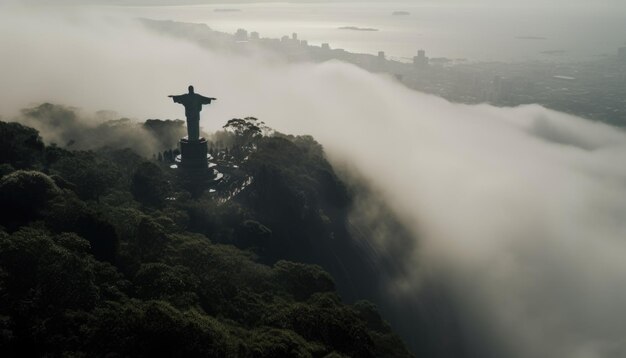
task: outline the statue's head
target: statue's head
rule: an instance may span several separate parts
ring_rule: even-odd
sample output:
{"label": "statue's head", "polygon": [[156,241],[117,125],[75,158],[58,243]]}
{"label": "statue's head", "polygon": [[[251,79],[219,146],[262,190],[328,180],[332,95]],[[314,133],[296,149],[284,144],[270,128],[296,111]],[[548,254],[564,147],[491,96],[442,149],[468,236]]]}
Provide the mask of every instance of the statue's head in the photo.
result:
{"label": "statue's head", "polygon": [[189,93],[192,94],[194,93],[194,87],[190,85],[188,88]]}

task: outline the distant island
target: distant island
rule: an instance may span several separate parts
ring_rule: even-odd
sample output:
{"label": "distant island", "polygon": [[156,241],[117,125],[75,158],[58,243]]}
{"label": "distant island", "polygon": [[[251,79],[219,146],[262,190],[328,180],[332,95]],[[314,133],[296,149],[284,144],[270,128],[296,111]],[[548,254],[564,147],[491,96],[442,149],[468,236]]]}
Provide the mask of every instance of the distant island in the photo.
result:
{"label": "distant island", "polygon": [[562,55],[566,53],[568,51],[562,50],[545,50],[540,52],[541,54],[554,55]]}
{"label": "distant island", "polygon": [[213,12],[239,12],[243,11],[241,9],[231,8],[218,8],[213,10],[215,11]]}
{"label": "distant island", "polygon": [[407,16],[411,14],[410,12],[406,11],[395,11],[391,14],[394,16]]}
{"label": "distant island", "polygon": [[345,27],[340,27],[337,29],[343,30],[362,31],[379,31],[378,29],[374,28],[364,28],[353,26],[343,26]]}
{"label": "distant island", "polygon": [[546,37],[536,36],[517,36],[516,39],[523,40],[547,40],[547,38]]}

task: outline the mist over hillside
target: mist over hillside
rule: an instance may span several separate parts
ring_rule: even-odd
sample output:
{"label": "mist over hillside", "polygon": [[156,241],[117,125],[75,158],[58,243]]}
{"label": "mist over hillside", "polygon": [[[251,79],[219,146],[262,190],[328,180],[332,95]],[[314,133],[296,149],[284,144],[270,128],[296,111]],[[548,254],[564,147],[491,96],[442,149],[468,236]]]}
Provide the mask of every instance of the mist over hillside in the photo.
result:
{"label": "mist over hillside", "polygon": [[[203,114],[202,125],[211,132],[229,118],[255,115],[282,132],[313,135],[326,149],[335,167],[347,167],[365,177],[411,231],[416,244],[409,247],[403,260],[410,269],[387,284],[388,296],[418,301],[422,290],[433,282],[442,282],[461,318],[459,325],[471,344],[475,356],[542,357],[606,357],[626,355],[623,328],[626,323],[626,195],[626,167],[622,164],[626,153],[626,134],[619,129],[532,105],[513,108],[498,108],[487,105],[460,105],[406,89],[390,77],[374,75],[344,63],[288,64],[266,52],[245,57],[203,49],[195,44],[153,34],[134,21],[102,16],[92,9],[46,13],[35,10],[20,10],[0,14],[0,48],[4,49],[0,78],[0,106],[4,120],[13,118],[30,103],[49,102],[81,107],[90,112],[107,109],[135,118],[181,118],[181,112],[165,96],[182,93],[188,84],[195,84],[198,92],[220,99]],[[375,244],[380,251],[394,246],[394,237],[382,235]],[[54,140],[44,130],[41,136]]]}

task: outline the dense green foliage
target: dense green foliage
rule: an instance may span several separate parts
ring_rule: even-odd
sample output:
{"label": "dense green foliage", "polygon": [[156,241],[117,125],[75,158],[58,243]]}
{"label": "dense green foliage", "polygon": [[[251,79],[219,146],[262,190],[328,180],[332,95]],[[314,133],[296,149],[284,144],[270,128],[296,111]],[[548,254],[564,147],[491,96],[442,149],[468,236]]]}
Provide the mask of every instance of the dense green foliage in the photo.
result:
{"label": "dense green foliage", "polygon": [[0,152],[2,156],[2,163],[5,167],[8,166],[18,169],[30,168],[39,163],[44,149],[44,145],[36,130],[32,128],[26,127],[18,123],[12,123],[0,122]]}
{"label": "dense green foliage", "polygon": [[67,356],[92,357],[109,356],[296,357],[409,357],[403,344],[368,301],[349,305],[341,302],[332,277],[319,266],[292,261],[302,257],[304,263],[341,233],[340,214],[348,202],[348,194],[323,157],[322,148],[309,137],[249,137],[240,144],[255,149],[241,168],[229,174],[232,183],[247,177],[255,177],[251,185],[232,200],[220,201],[208,194],[195,199],[177,185],[176,177],[163,163],[147,161],[128,149],[109,148],[91,151],[70,151],[53,145],[45,147],[35,130],[17,124],[0,122],[0,137],[4,151],[0,152],[0,199],[4,215],[0,216],[0,356]]}

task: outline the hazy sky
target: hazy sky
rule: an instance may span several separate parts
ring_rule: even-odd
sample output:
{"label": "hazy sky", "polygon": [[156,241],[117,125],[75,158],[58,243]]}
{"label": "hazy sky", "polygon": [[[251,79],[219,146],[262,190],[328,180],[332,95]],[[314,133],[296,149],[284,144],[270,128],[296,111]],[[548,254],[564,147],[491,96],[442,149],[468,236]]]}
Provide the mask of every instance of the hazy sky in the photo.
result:
{"label": "hazy sky", "polygon": [[173,0],[13,0],[4,0],[8,2],[39,4],[50,4],[50,5],[71,3],[76,4],[96,3],[99,4],[158,5],[211,4],[223,4],[228,5],[240,3],[270,3],[274,2],[301,3],[329,3],[350,2],[354,3],[363,2],[369,2],[388,3],[391,5],[399,3],[426,4],[484,4],[526,6],[531,3],[535,3],[545,5],[561,5],[565,6],[580,5],[585,5],[593,7],[611,5],[618,5],[621,7],[626,7],[623,0],[395,0],[391,1],[371,0],[289,0],[285,1],[259,0],[235,0],[231,1],[217,0],[183,0],[179,1]]}
{"label": "hazy sky", "polygon": [[533,105],[516,108],[461,105],[409,90],[388,77],[372,75],[351,65],[334,62],[322,64],[287,64],[262,53],[245,58],[206,50],[186,42],[150,33],[139,24],[93,12],[58,13],[18,10],[0,12],[0,79],[0,110],[6,121],[24,106],[45,101],[81,107],[88,113],[106,108],[137,119],[182,117],[181,108],[165,96],[186,91],[187,84],[194,84],[199,93],[219,99],[203,112],[202,125],[215,130],[232,117],[256,116],[277,129],[289,133],[314,135],[327,149],[334,163],[348,162],[370,180],[420,239],[419,251],[414,252],[415,268],[399,285],[407,295],[419,290],[419,282],[430,275],[451,280],[468,315],[483,320],[493,342],[501,342],[514,352],[506,357],[543,358],[551,357],[593,358],[626,356],[626,240],[626,133],[615,128]]}

